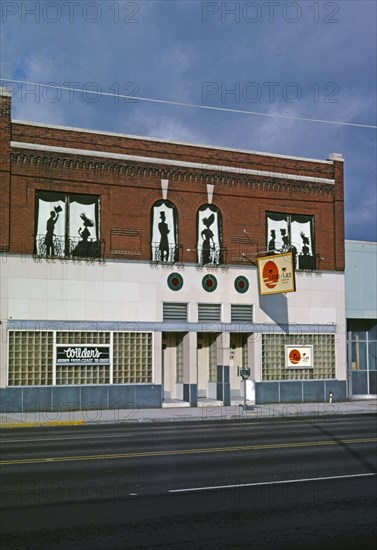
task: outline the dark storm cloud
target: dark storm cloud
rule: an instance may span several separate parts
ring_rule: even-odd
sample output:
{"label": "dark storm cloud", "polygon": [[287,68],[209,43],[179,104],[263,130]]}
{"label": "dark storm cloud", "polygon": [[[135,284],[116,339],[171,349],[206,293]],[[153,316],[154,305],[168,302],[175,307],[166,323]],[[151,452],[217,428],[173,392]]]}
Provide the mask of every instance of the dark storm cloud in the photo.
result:
{"label": "dark storm cloud", "polygon": [[[66,85],[94,92],[116,93],[227,108],[300,117],[376,125],[376,43],[375,39],[376,3],[367,1],[309,2],[213,2],[187,1],[83,2],[2,2],[1,75],[5,78]],[[13,118],[65,125],[276,153],[325,159],[334,151],[345,156],[346,216],[346,237],[350,239],[377,240],[376,215],[376,132],[372,129],[322,124],[275,118],[269,118],[120,99],[109,96],[34,88],[30,85],[13,84]]]}

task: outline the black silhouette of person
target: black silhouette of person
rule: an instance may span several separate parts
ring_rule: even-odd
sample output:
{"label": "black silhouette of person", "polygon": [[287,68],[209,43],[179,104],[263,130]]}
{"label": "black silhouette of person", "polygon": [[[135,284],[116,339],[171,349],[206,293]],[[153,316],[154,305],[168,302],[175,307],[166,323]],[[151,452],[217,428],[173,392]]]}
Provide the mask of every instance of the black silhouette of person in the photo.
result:
{"label": "black silhouette of person", "polygon": [[302,232],[300,234],[303,244],[302,249],[302,254],[306,256],[310,254],[310,247],[309,249],[310,242],[309,238]]}
{"label": "black silhouette of person", "polygon": [[213,240],[214,235],[210,227],[213,223],[215,219],[213,212],[208,218],[203,218],[202,221],[206,228],[202,230],[201,235],[203,239],[202,250],[202,263],[205,264],[212,263],[211,256],[211,252],[215,247],[214,238]]}
{"label": "black silhouette of person", "polygon": [[274,251],[276,248],[276,234],[275,230],[270,230],[271,238],[268,244],[268,251]]}
{"label": "black silhouette of person", "polygon": [[46,225],[45,246],[46,244],[46,255],[48,256],[52,255],[53,257],[55,253],[54,246],[54,233],[55,225],[57,222],[59,217],[59,213],[54,211],[50,211],[50,217],[47,221]]}
{"label": "black silhouette of person", "polygon": [[78,234],[79,234],[82,240],[78,243],[73,252],[73,256],[81,257],[85,258],[86,257],[95,256],[95,243],[89,242],[88,240],[91,234],[88,227],[94,227],[94,222],[85,215],[85,212],[79,215],[83,222],[83,228],[80,227],[78,230]]}
{"label": "black silhouette of person", "polygon": [[169,228],[166,222],[166,216],[164,211],[161,211],[160,214],[161,221],[159,222],[158,227],[161,236],[159,246],[160,255],[161,261],[168,261],[169,257],[169,246],[168,235],[170,232]]}
{"label": "black silhouette of person", "polygon": [[88,218],[86,216],[83,212],[80,216],[83,221],[84,229],[78,228],[78,232],[83,241],[87,242],[90,235],[91,234],[88,228],[88,227],[92,227],[94,226],[94,222]]}
{"label": "black silhouette of person", "polygon": [[286,233],[286,229],[280,229],[281,237],[282,235],[283,246],[283,250],[288,250],[289,248],[289,238],[287,234]]}

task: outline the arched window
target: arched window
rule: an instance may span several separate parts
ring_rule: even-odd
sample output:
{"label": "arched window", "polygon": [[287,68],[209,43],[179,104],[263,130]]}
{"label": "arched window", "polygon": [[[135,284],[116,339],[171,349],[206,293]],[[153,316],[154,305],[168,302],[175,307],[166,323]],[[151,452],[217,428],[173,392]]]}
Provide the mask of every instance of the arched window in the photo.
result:
{"label": "arched window", "polygon": [[208,264],[213,265],[218,265],[223,263],[222,230],[222,220],[220,211],[217,207],[207,204],[200,207],[197,213],[197,260],[199,264],[204,265]]}
{"label": "arched window", "polygon": [[178,217],[176,207],[168,201],[161,200],[152,205],[151,216],[151,258],[153,262],[170,263],[178,262]]}

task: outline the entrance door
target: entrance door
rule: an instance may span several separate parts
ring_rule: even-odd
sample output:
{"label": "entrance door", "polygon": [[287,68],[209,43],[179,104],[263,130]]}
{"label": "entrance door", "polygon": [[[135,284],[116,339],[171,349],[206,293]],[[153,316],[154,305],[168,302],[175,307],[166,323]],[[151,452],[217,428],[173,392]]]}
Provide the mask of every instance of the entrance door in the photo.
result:
{"label": "entrance door", "polygon": [[197,357],[198,379],[198,397],[216,399],[217,367],[217,333],[198,333],[197,342]]}
{"label": "entrance door", "polygon": [[348,371],[349,393],[353,396],[362,396],[367,397],[377,395],[377,323],[373,320],[357,320],[353,319],[348,321]]}
{"label": "entrance door", "polygon": [[163,395],[163,400],[182,399],[183,385],[183,333],[163,333],[162,338],[162,373]]}

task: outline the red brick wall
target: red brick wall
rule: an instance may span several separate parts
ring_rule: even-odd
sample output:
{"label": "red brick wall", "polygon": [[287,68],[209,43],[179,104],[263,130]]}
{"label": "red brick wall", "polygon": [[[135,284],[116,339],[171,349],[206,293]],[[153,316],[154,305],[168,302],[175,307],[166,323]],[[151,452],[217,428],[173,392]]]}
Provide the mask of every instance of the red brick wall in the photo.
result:
{"label": "red brick wall", "polygon": [[[11,212],[11,252],[34,252],[34,215],[36,190],[51,190],[100,195],[100,208],[101,237],[106,243],[106,257],[114,257],[110,250],[111,230],[137,230],[142,255],[128,258],[150,260],[150,214],[152,205],[162,198],[160,178],[169,179],[168,198],[176,207],[178,212],[179,244],[183,246],[183,262],[194,262],[196,257],[185,250],[196,247],[196,214],[199,207],[207,203],[207,183],[214,183],[213,204],[221,210],[223,223],[223,244],[228,250],[227,263],[245,263],[239,258],[242,251],[266,250],[266,211],[314,215],[315,227],[316,253],[322,257],[320,269],[344,270],[343,162],[324,163],[221,150],[123,137],[31,126],[14,123],[12,129],[12,141],[180,160],[210,164],[235,166],[257,170],[280,172],[331,179],[335,177],[335,185],[316,182],[306,182],[248,175],[217,171],[170,166],[159,163],[153,164],[14,148],[12,153],[11,174],[11,197],[5,192],[1,200],[1,219],[6,219],[8,207]],[[2,117],[2,168],[2,191],[7,189],[9,149],[6,119]],[[6,241],[5,225],[2,221],[2,242]],[[247,245],[244,229],[252,241]]]}
{"label": "red brick wall", "polygon": [[11,120],[10,116],[11,110],[11,96],[0,95],[0,202],[1,206],[0,217],[0,251],[9,251],[10,214],[10,148],[11,126]]}
{"label": "red brick wall", "polygon": [[156,158],[165,158],[207,164],[217,164],[227,166],[234,166],[259,170],[279,172],[280,171],[298,175],[325,178],[333,178],[334,170],[332,164],[320,164],[314,161],[307,161],[249,153],[211,148],[175,143],[163,142],[155,140],[145,140],[132,137],[99,134],[87,132],[27,125],[20,123],[14,123],[12,130],[12,141],[34,143],[58,147],[65,147],[97,151],[103,151],[120,154],[146,156]]}

